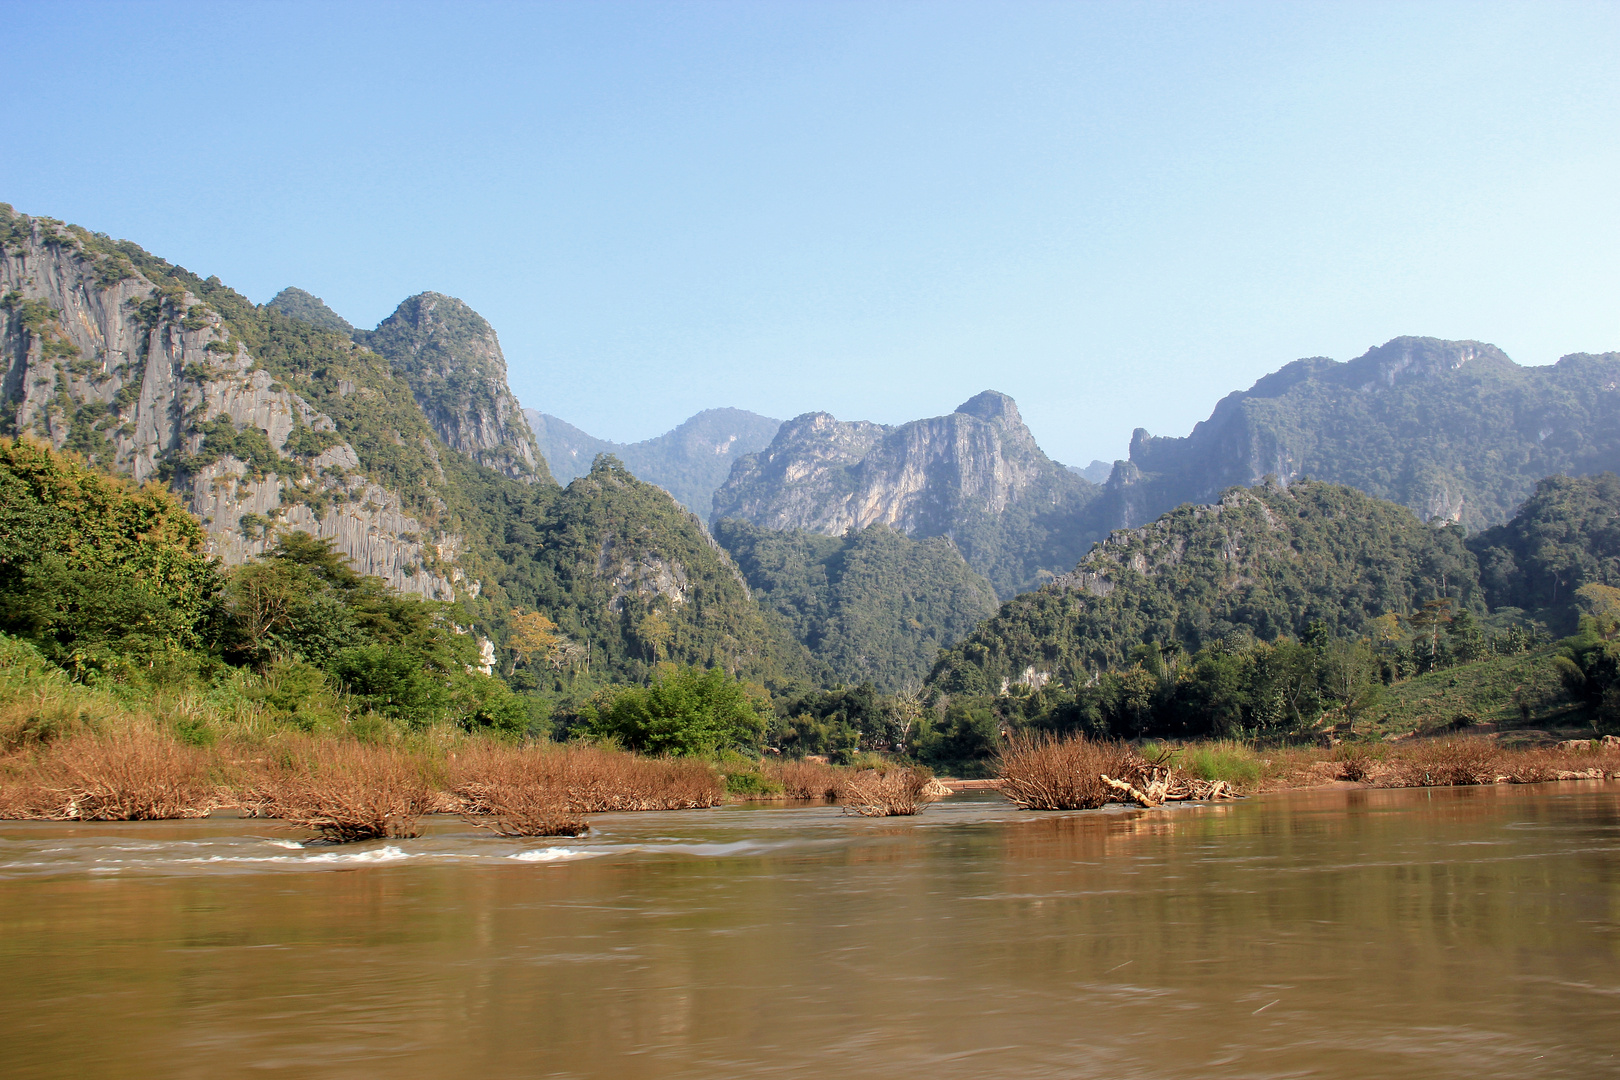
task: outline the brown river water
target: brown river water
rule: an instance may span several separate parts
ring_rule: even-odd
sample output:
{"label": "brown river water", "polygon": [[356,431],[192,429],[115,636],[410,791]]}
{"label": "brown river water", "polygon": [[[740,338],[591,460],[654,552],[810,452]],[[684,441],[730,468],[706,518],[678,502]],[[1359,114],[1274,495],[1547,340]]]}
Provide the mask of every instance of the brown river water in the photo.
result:
{"label": "brown river water", "polygon": [[1020,812],[990,793],[953,796],[914,819],[857,820],[830,808],[735,807],[710,811],[602,816],[581,840],[517,842],[480,834],[453,819],[432,821],[423,839],[342,847],[296,847],[296,834],[260,820],[81,825],[0,823],[0,1077],[159,1078],[268,1076],[425,1078],[1036,1077],[1620,1077],[1620,782],[1532,787],[1287,793],[1218,806],[1060,814]]}

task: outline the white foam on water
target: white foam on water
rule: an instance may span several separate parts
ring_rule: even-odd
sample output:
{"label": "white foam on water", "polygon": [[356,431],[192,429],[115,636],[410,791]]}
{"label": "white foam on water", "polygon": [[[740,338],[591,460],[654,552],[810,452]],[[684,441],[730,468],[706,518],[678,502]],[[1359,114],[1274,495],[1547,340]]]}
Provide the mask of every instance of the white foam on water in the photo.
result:
{"label": "white foam on water", "polygon": [[268,845],[280,848],[294,850],[303,850],[304,845],[294,840],[265,840]]}
{"label": "white foam on water", "polygon": [[539,849],[532,849],[518,852],[505,856],[509,859],[528,862],[543,862],[558,861],[576,858],[589,857],[599,853],[573,849],[554,847]]}
{"label": "white foam on water", "polygon": [[345,853],[332,852],[307,856],[301,861],[327,863],[368,863],[389,862],[418,857],[392,845],[388,845],[381,848],[365,851]]}

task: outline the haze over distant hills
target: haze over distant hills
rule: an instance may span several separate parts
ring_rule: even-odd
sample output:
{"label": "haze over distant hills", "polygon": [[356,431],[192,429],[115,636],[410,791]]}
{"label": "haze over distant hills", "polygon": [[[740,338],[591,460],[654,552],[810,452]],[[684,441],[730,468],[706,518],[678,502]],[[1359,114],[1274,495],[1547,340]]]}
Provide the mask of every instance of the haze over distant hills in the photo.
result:
{"label": "haze over distant hills", "polygon": [[523,411],[553,474],[563,483],[588,471],[597,455],[605,453],[618,457],[637,477],[662,487],[701,518],[709,517],[714,490],[723,483],[737,458],[767,446],[782,422],[734,407],[703,410],[664,435],[626,445],[596,438],[565,421],[533,409]]}
{"label": "haze over distant hills", "polygon": [[1101,524],[1109,528],[1137,525],[1185,502],[1208,503],[1230,486],[1253,484],[1272,474],[1286,483],[1303,476],[1345,484],[1409,507],[1422,518],[1457,521],[1473,531],[1506,521],[1543,476],[1559,473],[1582,475],[1620,468],[1620,353],[1568,355],[1549,367],[1520,367],[1492,344],[1402,336],[1344,363],[1320,357],[1295,361],[1226,398],[1186,438],[1158,438],[1139,428],[1132,439],[1129,460],[1113,471],[1103,503]]}

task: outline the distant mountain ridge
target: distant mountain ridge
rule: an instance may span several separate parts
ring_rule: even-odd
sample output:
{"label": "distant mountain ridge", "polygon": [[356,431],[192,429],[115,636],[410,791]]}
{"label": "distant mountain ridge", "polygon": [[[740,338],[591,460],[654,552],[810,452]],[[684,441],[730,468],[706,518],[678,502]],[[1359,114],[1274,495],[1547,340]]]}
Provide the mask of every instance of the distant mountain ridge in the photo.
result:
{"label": "distant mountain ridge", "polygon": [[557,417],[526,408],[523,413],[554,476],[564,483],[575,476],[586,474],[599,453],[613,454],[636,476],[665,489],[700,518],[708,518],[715,489],[723,483],[737,458],[767,447],[782,422],[734,407],[703,410],[663,435],[629,445],[596,438]]}
{"label": "distant mountain ridge", "polygon": [[775,530],[797,529],[829,536],[882,523],[916,539],[939,536],[951,538],[969,564],[1006,597],[1039,581],[1041,573],[1073,566],[1090,542],[1084,514],[1099,490],[1081,476],[1049,459],[1034,441],[1010,396],[985,390],[949,414],[891,427],[864,421],[842,422],[824,412],[808,413],[784,424],[766,449],[741,458],[714,497],[713,522],[732,518]]}
{"label": "distant mountain ridge", "polygon": [[1345,363],[1319,357],[1295,361],[1226,398],[1185,438],[1158,438],[1136,429],[1128,460],[1116,466],[1099,507],[1101,526],[1122,528],[1139,524],[1183,503],[1208,503],[1229,486],[1254,484],[1270,474],[1287,483],[1304,476],[1345,484],[1409,507],[1425,520],[1450,520],[1475,530],[1506,521],[1542,477],[1555,474],[1585,475],[1620,468],[1620,353],[1569,355],[1549,367],[1520,367],[1494,346],[1478,342],[1402,336]]}

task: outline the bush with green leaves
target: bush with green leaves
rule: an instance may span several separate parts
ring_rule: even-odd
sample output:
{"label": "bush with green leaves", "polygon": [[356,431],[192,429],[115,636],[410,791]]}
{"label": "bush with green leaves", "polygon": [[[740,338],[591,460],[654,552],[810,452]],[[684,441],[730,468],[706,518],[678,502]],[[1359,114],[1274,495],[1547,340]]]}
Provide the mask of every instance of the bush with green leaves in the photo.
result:
{"label": "bush with green leaves", "polygon": [[220,568],[205,554],[203,528],[170,493],[154,485],[140,486],[92,470],[69,457],[22,440],[0,441],[0,629],[26,637],[57,662],[71,663],[73,657],[99,657],[98,668],[118,657],[145,663],[158,654],[203,647],[208,616],[223,582]]}
{"label": "bush with green leaves", "polygon": [[709,754],[732,749],[757,751],[765,726],[768,705],[762,692],[732,677],[719,667],[701,668],[668,664],[657,667],[650,684],[607,692],[585,712],[582,733],[594,738],[616,740],[622,747],[646,753],[685,756]]}

